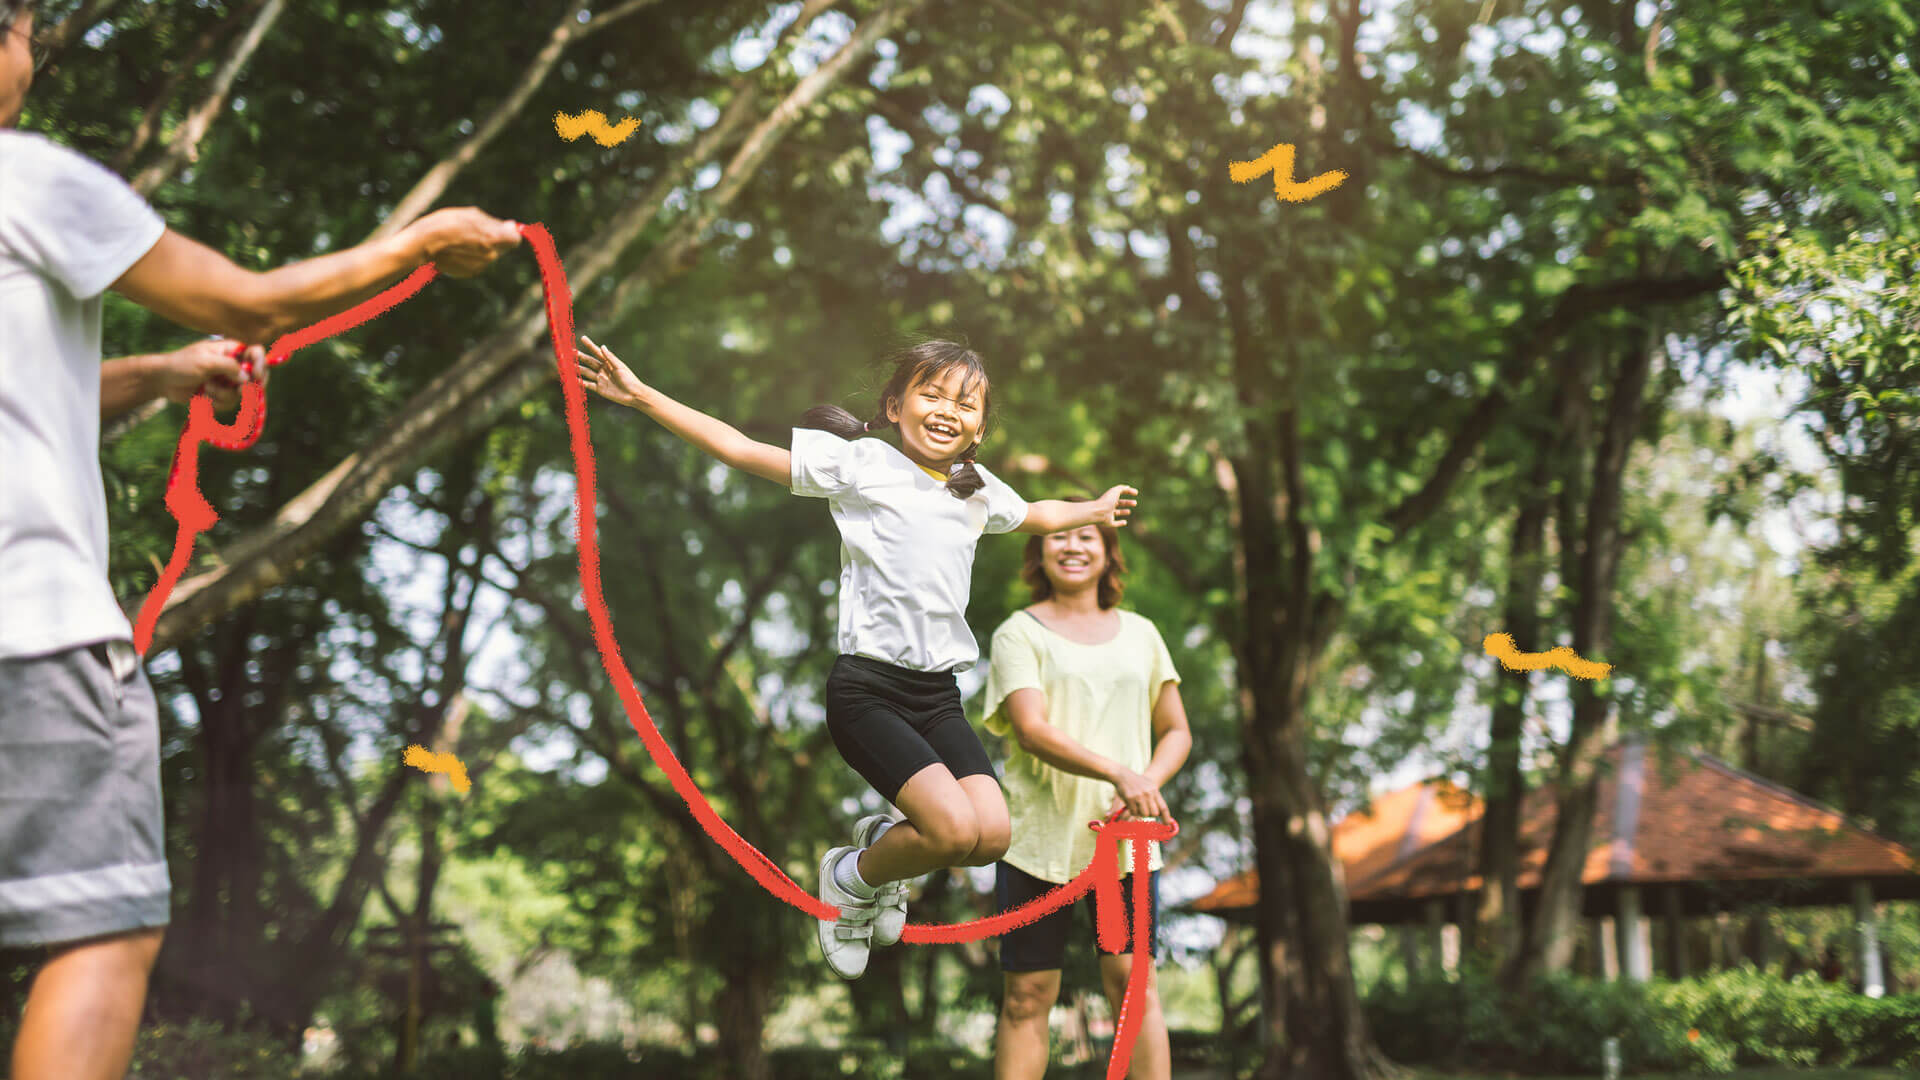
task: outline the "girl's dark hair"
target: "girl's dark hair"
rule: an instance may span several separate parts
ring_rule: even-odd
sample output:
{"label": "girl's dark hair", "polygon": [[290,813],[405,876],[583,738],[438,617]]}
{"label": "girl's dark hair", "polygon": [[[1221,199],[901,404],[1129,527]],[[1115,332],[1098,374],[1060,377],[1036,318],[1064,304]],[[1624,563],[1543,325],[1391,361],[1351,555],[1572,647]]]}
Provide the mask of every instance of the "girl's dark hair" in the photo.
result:
{"label": "girl's dark hair", "polygon": [[[1106,564],[1097,587],[1097,604],[1102,609],[1110,609],[1118,605],[1125,589],[1123,578],[1126,570],[1117,529],[1110,524],[1096,523],[1105,550]],[[1036,603],[1048,599],[1053,593],[1052,581],[1047,577],[1042,560],[1044,535],[1031,535],[1026,545],[1021,578],[1030,588],[1032,601]],[[1077,502],[1089,501],[1081,496],[1067,496],[1062,501]]]}
{"label": "girl's dark hair", "polygon": [[[955,367],[963,370],[962,395],[978,390],[982,399],[982,431],[991,417],[991,391],[984,365],[979,355],[961,344],[936,339],[915,345],[889,357],[894,370],[879,394],[878,408],[873,419],[865,422],[839,406],[823,405],[806,410],[797,426],[826,431],[850,440],[893,426],[887,415],[889,405],[903,402],[908,391],[921,383],[939,379]],[[947,489],[958,498],[966,499],[985,485],[974,464],[977,442],[963,452],[948,476]]]}

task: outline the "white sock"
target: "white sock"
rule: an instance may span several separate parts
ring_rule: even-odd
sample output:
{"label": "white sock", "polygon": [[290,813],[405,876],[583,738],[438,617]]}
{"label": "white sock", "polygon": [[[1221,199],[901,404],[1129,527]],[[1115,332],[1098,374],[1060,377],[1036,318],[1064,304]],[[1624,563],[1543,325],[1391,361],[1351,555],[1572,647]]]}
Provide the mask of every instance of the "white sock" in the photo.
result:
{"label": "white sock", "polygon": [[859,874],[857,866],[859,856],[862,848],[843,855],[834,868],[834,880],[842,889],[863,900],[871,899],[877,894],[877,887],[866,882]]}

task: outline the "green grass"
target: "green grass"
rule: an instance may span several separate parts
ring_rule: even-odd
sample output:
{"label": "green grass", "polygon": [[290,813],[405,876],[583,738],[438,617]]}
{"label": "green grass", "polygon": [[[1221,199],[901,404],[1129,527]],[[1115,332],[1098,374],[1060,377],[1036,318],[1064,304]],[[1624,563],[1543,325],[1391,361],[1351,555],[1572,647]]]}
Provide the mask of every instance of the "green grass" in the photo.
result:
{"label": "green grass", "polygon": [[[1728,1074],[1719,1074],[1734,1080],[1900,1080],[1901,1072],[1892,1069],[1856,1068],[1816,1068],[1812,1069],[1759,1068],[1738,1070]],[[1414,1075],[1420,1080],[1510,1080],[1515,1074],[1483,1073],[1453,1073],[1416,1070]],[[1697,1080],[1707,1074],[1689,1073],[1628,1073],[1625,1080]],[[1593,1080],[1590,1076],[1577,1077],[1526,1077],[1525,1080]]]}
{"label": "green grass", "polygon": [[[1721,1075],[1734,1080],[1910,1080],[1910,1074],[1904,1078],[1898,1068],[1739,1068]],[[1422,1068],[1412,1073],[1421,1080],[1508,1080],[1516,1075],[1509,1072],[1430,1072]],[[1627,1072],[1623,1080],[1700,1080],[1702,1072]],[[1526,1076],[1525,1080],[1595,1080],[1590,1076]]]}

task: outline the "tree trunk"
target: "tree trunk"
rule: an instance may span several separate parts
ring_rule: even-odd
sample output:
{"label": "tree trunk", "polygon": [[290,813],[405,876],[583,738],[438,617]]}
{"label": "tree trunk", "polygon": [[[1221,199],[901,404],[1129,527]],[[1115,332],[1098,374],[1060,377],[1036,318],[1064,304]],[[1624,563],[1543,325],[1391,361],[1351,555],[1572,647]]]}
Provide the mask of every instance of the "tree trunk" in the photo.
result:
{"label": "tree trunk", "polygon": [[[419,840],[421,847],[413,910],[410,918],[401,921],[405,936],[407,968],[406,995],[396,1047],[396,1071],[403,1073],[413,1070],[417,1062],[425,1016],[424,1003],[432,928],[432,901],[444,857],[440,845],[441,796],[435,790],[420,792],[419,819]],[[445,781],[443,775],[434,780]]]}
{"label": "tree trunk", "polygon": [[726,1062],[724,1075],[742,1080],[773,1080],[764,1044],[764,1026],[771,1007],[774,973],[770,965],[756,962],[752,956],[724,971],[725,981],[717,997],[714,1011],[719,1040]]}
{"label": "tree trunk", "polygon": [[[1581,908],[1582,874],[1592,843],[1592,825],[1599,801],[1600,765],[1616,721],[1609,699],[1589,680],[1576,680],[1572,724],[1556,782],[1558,811],[1534,917],[1526,931],[1523,950],[1505,972],[1510,985],[1518,987],[1540,974],[1565,970],[1571,960]],[[1614,389],[1599,447],[1595,455],[1582,533],[1577,543],[1567,543],[1573,531],[1569,513],[1562,512],[1563,545],[1577,594],[1572,617],[1572,647],[1582,658],[1597,659],[1609,646],[1613,587],[1624,542],[1620,527],[1623,474],[1641,419],[1655,344],[1651,339],[1644,346],[1628,350],[1614,378]],[[1583,403],[1587,392],[1583,383],[1569,389]]]}
{"label": "tree trunk", "polygon": [[1330,847],[1331,835],[1319,795],[1307,771],[1303,701],[1305,680],[1273,678],[1256,682],[1246,757],[1252,799],[1256,860],[1261,882],[1258,905],[1262,980],[1270,1002],[1269,1025],[1283,1020],[1284,1031],[1270,1031],[1270,1051],[1260,1076],[1296,1080],[1362,1080],[1377,1075],[1378,1055],[1370,1044],[1351,970],[1348,945],[1349,927],[1344,886]]}
{"label": "tree trunk", "polygon": [[[1518,882],[1521,811],[1526,792],[1521,766],[1521,743],[1531,678],[1497,671],[1498,691],[1490,722],[1489,755],[1480,838],[1479,863],[1482,885],[1473,921],[1477,948],[1497,970],[1520,951],[1524,939]],[[1550,504],[1548,458],[1542,454],[1528,473],[1510,547],[1508,591],[1501,629],[1512,635],[1519,650],[1541,649],[1540,595],[1544,570],[1544,530]],[[1562,394],[1556,414],[1565,406]]]}
{"label": "tree trunk", "polygon": [[199,716],[194,738],[199,750],[201,813],[194,835],[194,859],[187,907],[182,919],[181,945],[169,951],[170,980],[186,991],[177,1006],[186,1013],[211,1016],[225,1023],[238,1022],[242,1003],[257,1000],[262,989],[255,979],[264,970],[259,953],[262,922],[260,887],[265,857],[255,799],[254,749],[261,730],[251,720],[254,713],[273,709],[247,705],[248,693],[280,680],[287,662],[275,654],[260,657],[263,667],[259,681],[250,679],[242,655],[254,624],[245,618],[213,645],[212,672],[196,658],[183,657],[183,670]]}

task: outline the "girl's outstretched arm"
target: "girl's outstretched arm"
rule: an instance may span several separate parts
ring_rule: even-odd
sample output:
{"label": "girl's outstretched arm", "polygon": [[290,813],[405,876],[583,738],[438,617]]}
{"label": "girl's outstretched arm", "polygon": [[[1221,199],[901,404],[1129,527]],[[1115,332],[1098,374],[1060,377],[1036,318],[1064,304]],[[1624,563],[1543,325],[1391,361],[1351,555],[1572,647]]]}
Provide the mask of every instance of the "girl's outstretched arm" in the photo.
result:
{"label": "girl's outstretched arm", "polygon": [[582,335],[578,369],[580,381],[585,387],[615,403],[632,407],[650,416],[674,434],[728,466],[763,477],[787,487],[792,483],[790,450],[752,439],[727,423],[678,402],[642,382],[612,351]]}
{"label": "girl's outstretched arm", "polygon": [[1136,502],[1137,490],[1127,485],[1116,485],[1098,499],[1089,501],[1043,500],[1030,503],[1027,516],[1015,531],[1042,535],[1086,526],[1103,524],[1123,528]]}

